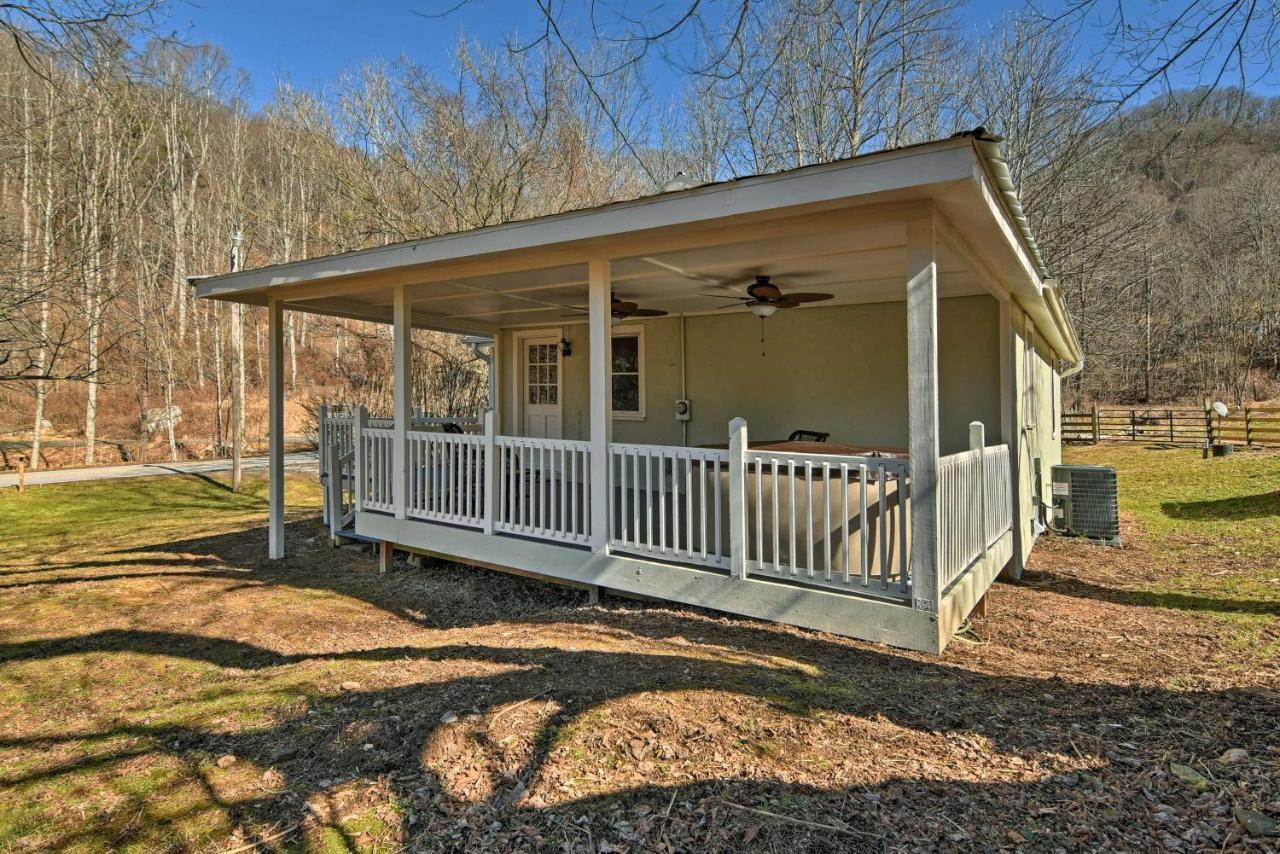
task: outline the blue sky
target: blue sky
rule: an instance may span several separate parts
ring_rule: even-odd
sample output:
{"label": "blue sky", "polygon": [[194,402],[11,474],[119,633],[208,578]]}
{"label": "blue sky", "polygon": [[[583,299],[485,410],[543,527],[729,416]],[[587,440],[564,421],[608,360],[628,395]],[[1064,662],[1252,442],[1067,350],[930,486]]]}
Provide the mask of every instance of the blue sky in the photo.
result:
{"label": "blue sky", "polygon": [[[190,43],[210,42],[222,48],[234,66],[247,71],[252,83],[251,104],[256,108],[269,97],[276,76],[285,76],[297,86],[313,90],[331,83],[341,72],[375,60],[394,60],[404,55],[423,67],[448,70],[452,50],[461,32],[495,48],[512,35],[532,35],[540,31],[542,19],[534,0],[474,0],[441,17],[457,0],[379,0],[370,3],[347,0],[180,0],[172,5],[162,29]],[[975,0],[963,8],[964,19],[977,28],[1024,4],[1023,0]]]}
{"label": "blue sky", "polygon": [[532,30],[539,19],[534,2],[473,3],[443,18],[429,16],[450,7],[456,0],[377,0],[371,3],[352,0],[181,0],[173,5],[163,29],[190,43],[209,42],[222,48],[234,66],[248,71],[253,87],[251,102],[256,107],[270,96],[276,76],[284,76],[301,88],[316,89],[331,83],[341,72],[378,59],[392,61],[404,54],[423,67],[446,70],[450,63],[450,53],[461,31],[489,44],[499,45],[508,32]]}
{"label": "blue sky", "polygon": [[[209,42],[223,49],[234,66],[248,71],[252,86],[250,102],[256,109],[268,98],[278,75],[305,89],[317,90],[334,81],[341,72],[375,60],[393,61],[404,55],[425,68],[448,71],[452,51],[460,32],[496,48],[515,35],[531,36],[541,30],[542,18],[533,0],[471,0],[454,9],[455,0],[187,0],[174,0],[162,29],[190,43]],[[1027,0],[970,0],[959,9],[963,22],[977,30],[1024,6]],[[655,62],[648,70],[658,95],[675,84],[673,72]],[[1081,53],[1093,51],[1102,44],[1101,33],[1087,28],[1080,35]],[[663,7],[665,0],[646,0],[640,9],[651,10]],[[1280,89],[1273,84],[1254,88],[1273,95]],[[567,20],[566,25],[586,30],[586,22]],[[672,0],[665,1],[669,9],[684,8]]]}

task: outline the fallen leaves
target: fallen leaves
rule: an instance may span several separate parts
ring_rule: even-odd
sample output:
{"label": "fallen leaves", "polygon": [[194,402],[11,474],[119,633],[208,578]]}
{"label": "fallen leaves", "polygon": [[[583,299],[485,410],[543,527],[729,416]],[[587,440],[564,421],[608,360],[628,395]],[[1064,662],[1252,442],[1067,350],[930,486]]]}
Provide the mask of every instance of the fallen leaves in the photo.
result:
{"label": "fallen leaves", "polygon": [[[667,606],[616,601],[580,610],[576,593],[484,571],[438,563],[378,576],[370,560],[342,551],[300,549],[284,562],[265,562],[258,539],[238,531],[174,548],[173,555],[203,555],[218,574],[157,582],[147,574],[191,567],[161,554],[122,579],[7,593],[13,623],[39,623],[39,635],[15,637],[0,667],[10,691],[2,763],[48,783],[0,784],[0,811],[38,804],[47,829],[28,848],[55,848],[66,828],[105,828],[106,847],[174,848],[161,823],[146,819],[165,791],[190,790],[190,813],[233,817],[202,832],[177,820],[191,847],[239,847],[299,823],[309,845],[438,851],[851,851],[963,849],[1124,850],[1252,850],[1269,844],[1280,807],[1277,668],[1229,648],[1230,632],[1211,621],[1130,601],[1122,584],[1159,578],[1165,568],[1140,532],[1120,551],[1044,539],[1025,585],[996,585],[987,617],[973,624],[985,643],[953,647],[937,659],[800,630]],[[147,780],[160,767],[170,774],[144,797],[119,782]],[[112,640],[97,649],[84,635]]]}

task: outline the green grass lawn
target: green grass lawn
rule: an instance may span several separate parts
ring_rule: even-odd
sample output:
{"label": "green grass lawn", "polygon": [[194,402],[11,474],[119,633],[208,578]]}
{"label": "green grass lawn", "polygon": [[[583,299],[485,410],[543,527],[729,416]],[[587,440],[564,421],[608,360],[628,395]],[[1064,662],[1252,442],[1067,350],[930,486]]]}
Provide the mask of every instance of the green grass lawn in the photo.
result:
{"label": "green grass lawn", "polygon": [[1158,449],[1115,443],[1096,446],[1068,446],[1064,451],[1065,461],[1113,465],[1119,471],[1121,509],[1132,514],[1148,533],[1160,539],[1169,550],[1195,549],[1199,559],[1221,555],[1228,560],[1274,559],[1280,539],[1280,454],[1274,451],[1241,451],[1227,457],[1202,459],[1201,450],[1184,448]]}
{"label": "green grass lawn", "polygon": [[1131,590],[1134,598],[1164,607],[1240,622],[1248,639],[1262,626],[1275,624],[1280,606],[1280,453],[1273,451],[1240,451],[1228,457],[1203,459],[1200,449],[1163,449],[1115,443],[1096,446],[1067,447],[1064,454],[1066,461],[1114,465],[1118,470],[1121,512],[1127,528],[1126,538],[1137,545],[1136,560],[1123,560],[1121,567],[1135,571]]}
{"label": "green grass lawn", "polygon": [[[267,481],[246,476],[241,493],[231,493],[227,475],[193,475],[48,485],[0,492],[0,530],[6,531],[0,558],[0,640],[21,640],[0,654],[0,705],[7,713],[0,734],[12,742],[0,749],[0,851],[21,850],[25,841],[60,850],[169,850],[202,847],[230,833],[226,814],[182,758],[155,752],[156,733],[193,728],[264,725],[292,703],[304,700],[315,686],[305,675],[254,681],[233,669],[164,654],[162,635],[153,654],[111,650],[110,636],[126,637],[153,601],[182,605],[159,592],[190,575],[191,593],[199,596],[201,568],[230,566],[180,546],[230,531],[260,529],[267,507]],[[320,499],[319,485],[311,477],[289,476],[285,497],[292,516],[314,514]],[[71,637],[84,630],[96,639],[79,655],[74,643],[28,660],[26,653],[44,637]],[[34,751],[20,748],[25,739],[53,737]]]}
{"label": "green grass lawn", "polygon": [[[205,532],[226,530],[252,522],[259,523],[267,508],[267,487],[265,478],[245,476],[241,493],[230,492],[228,474],[127,478],[117,480],[35,486],[20,494],[14,489],[0,490],[0,525],[5,532],[6,558],[19,558],[26,548],[42,555],[57,549],[71,549],[142,546],[136,537],[143,532],[149,537],[192,536]],[[291,511],[312,512],[321,504],[320,486],[313,477],[291,476],[287,478],[286,503]]]}

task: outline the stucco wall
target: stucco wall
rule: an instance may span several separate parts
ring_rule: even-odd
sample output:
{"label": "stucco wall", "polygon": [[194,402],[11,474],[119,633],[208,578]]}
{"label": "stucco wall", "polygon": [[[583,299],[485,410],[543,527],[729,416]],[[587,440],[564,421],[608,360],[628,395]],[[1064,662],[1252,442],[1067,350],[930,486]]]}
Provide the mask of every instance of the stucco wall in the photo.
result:
{"label": "stucco wall", "polygon": [[[783,438],[798,427],[830,432],[834,441],[903,447],[907,444],[906,343],[905,302],[807,308],[779,312],[765,322],[765,355],[760,354],[760,321],[746,312],[685,318],[687,396],[694,406],[686,443],[694,445],[727,441],[727,423],[735,416],[745,417],[755,438]],[[965,449],[969,421],[983,420],[994,443],[999,435],[999,315],[997,302],[986,295],[939,301],[940,439],[942,454]],[[645,338],[645,420],[614,420],[614,441],[677,445],[686,444],[681,423],[674,420],[674,401],[681,396],[681,318],[658,318],[641,323]],[[574,354],[563,361],[563,437],[587,439],[588,341],[585,323],[547,328],[546,332],[569,339]],[[503,330],[500,343],[499,391],[503,433],[519,432],[514,400],[512,330]]]}

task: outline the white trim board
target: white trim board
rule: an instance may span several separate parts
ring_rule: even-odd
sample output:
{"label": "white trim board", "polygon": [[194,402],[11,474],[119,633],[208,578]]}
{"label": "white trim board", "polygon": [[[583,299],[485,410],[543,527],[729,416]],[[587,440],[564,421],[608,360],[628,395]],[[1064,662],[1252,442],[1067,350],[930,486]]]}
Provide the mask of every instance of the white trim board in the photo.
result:
{"label": "white trim board", "polygon": [[208,277],[197,282],[199,297],[232,298],[237,292],[274,288],[307,281],[356,275],[399,267],[425,265],[489,255],[629,235],[649,229],[688,226],[736,216],[780,214],[783,209],[837,202],[934,183],[972,179],[975,159],[982,158],[970,138],[956,138],[777,173],[724,182],[587,209],[303,261]]}
{"label": "white trim board", "polygon": [[940,636],[935,616],[901,603],[750,577],[743,579],[715,571],[686,567],[510,536],[496,535],[415,520],[398,520],[385,514],[357,512],[355,533],[410,550],[491,569],[544,576],[580,585],[594,585],[622,592],[813,629],[926,652],[939,652],[949,638]]}

